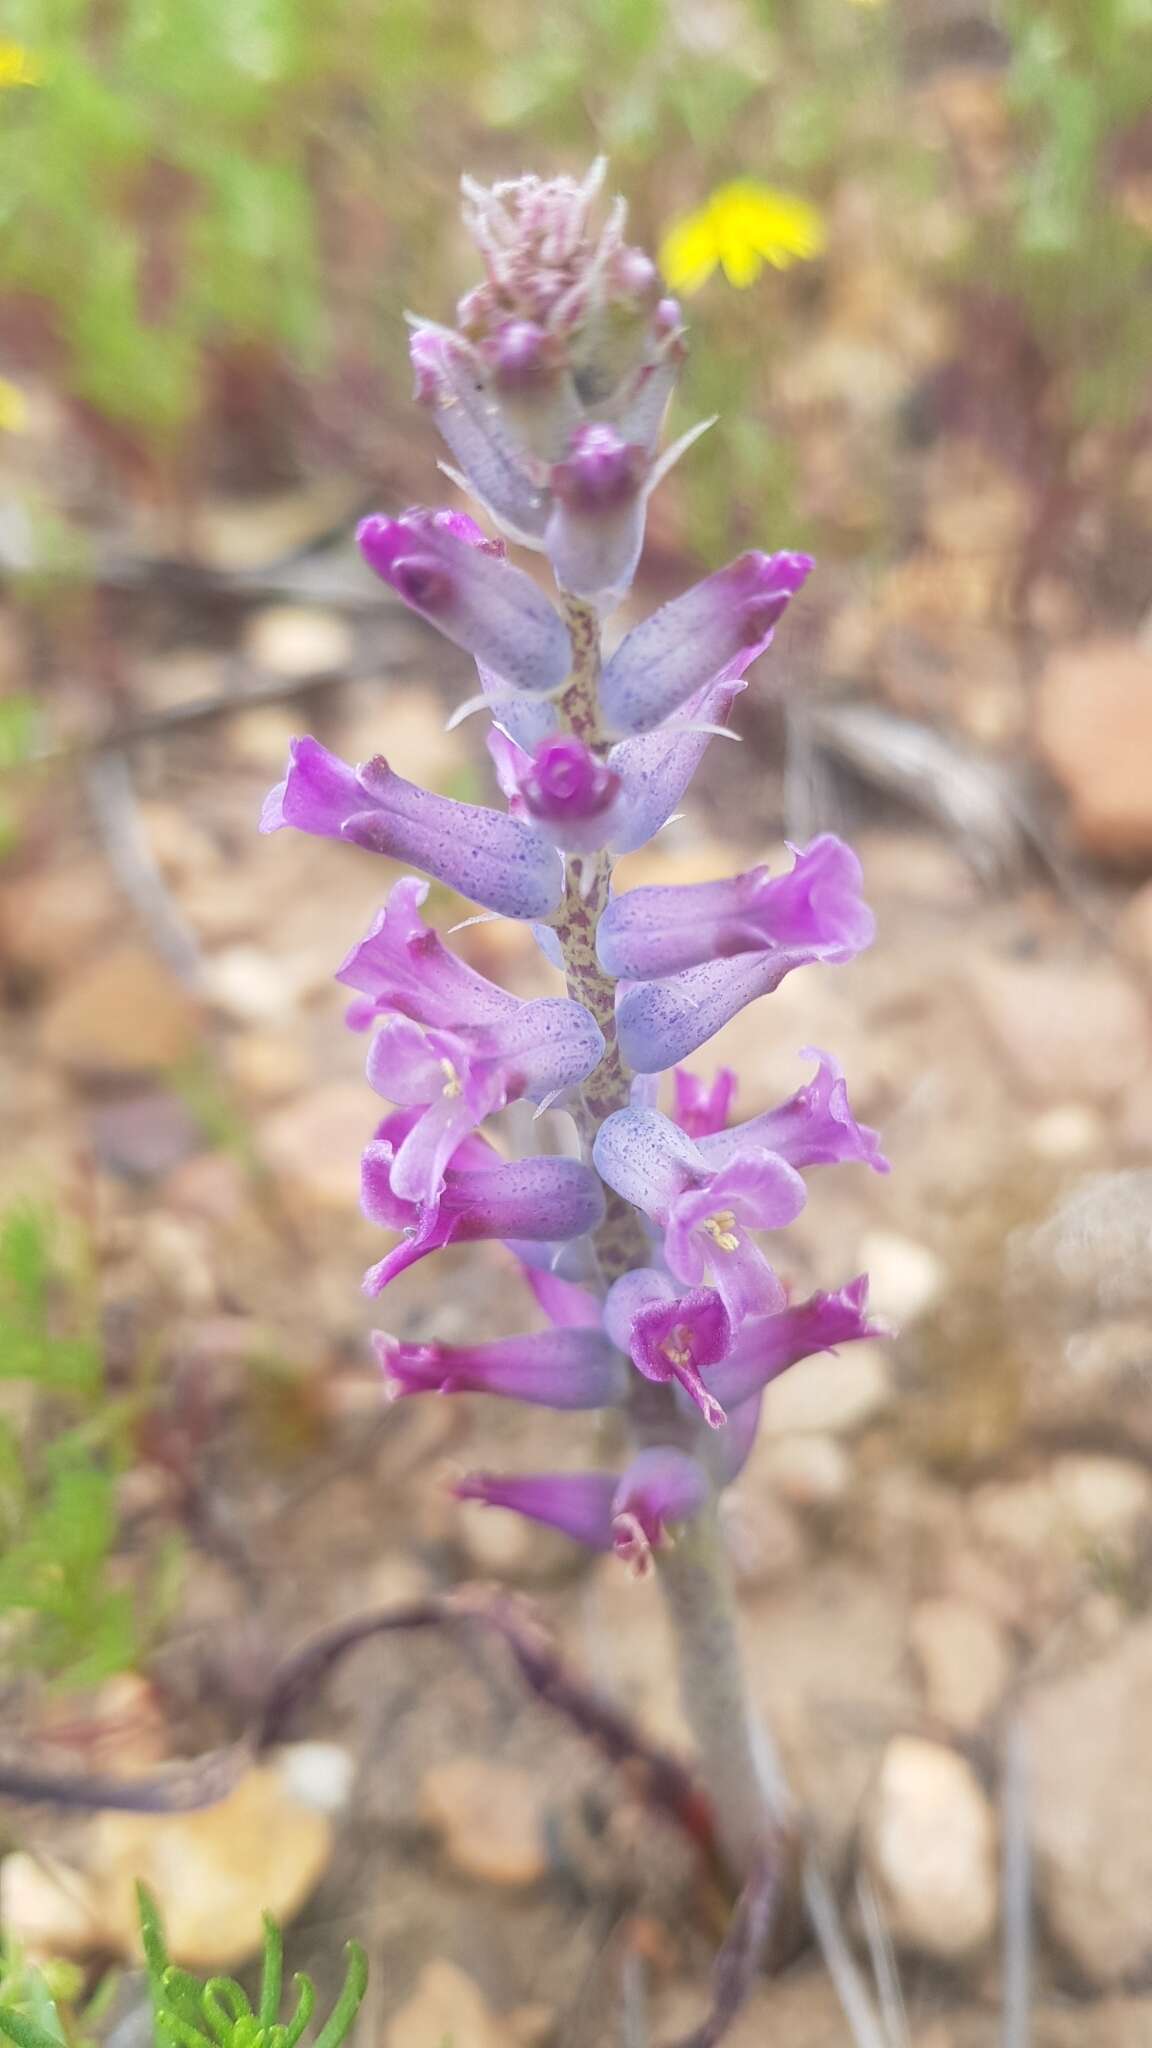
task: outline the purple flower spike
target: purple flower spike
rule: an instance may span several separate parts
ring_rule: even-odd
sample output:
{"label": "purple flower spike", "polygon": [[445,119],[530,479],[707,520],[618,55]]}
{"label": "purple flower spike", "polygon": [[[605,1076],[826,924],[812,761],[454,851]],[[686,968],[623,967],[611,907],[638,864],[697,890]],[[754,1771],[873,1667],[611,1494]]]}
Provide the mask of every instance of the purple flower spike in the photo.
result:
{"label": "purple flower spike", "polygon": [[724,678],[734,680],[768,647],[778,620],[811,571],[811,557],[791,552],[768,556],[750,551],[659,609],[629,633],[608,662],[602,680],[601,699],[606,724],[620,735],[646,733],[679,709],[697,691]]}
{"label": "purple flower spike", "polygon": [[781,1285],[747,1232],[752,1228],[779,1229],[793,1221],[805,1204],[805,1185],[796,1170],[770,1152],[751,1147],[734,1155],[715,1171],[697,1144],[658,1111],[628,1108],[610,1115],[596,1138],[593,1157],[602,1179],[664,1229],[664,1255],[671,1273],[688,1288],[708,1283],[718,1292],[735,1327],[749,1314],[773,1310],[782,1304]]}
{"label": "purple flower spike", "polygon": [[572,438],[567,458],[552,469],[550,479],[555,502],[545,538],[548,555],[560,585],[582,599],[598,599],[625,590],[633,579],[643,543],[645,488],[650,463],[643,445],[625,442],[613,426],[595,422],[579,428]]}
{"label": "purple flower spike", "polygon": [[594,1175],[581,1162],[561,1157],[541,1156],[505,1163],[482,1140],[466,1139],[443,1176],[443,1190],[435,1201],[423,1204],[398,1195],[391,1182],[397,1156],[420,1114],[404,1109],[385,1120],[362,1158],[361,1205],[368,1220],[405,1233],[405,1239],[365,1275],[364,1291],[376,1296],[396,1275],[444,1245],[488,1239],[563,1240],[584,1235],[603,1219],[603,1193]]}
{"label": "purple flower spike", "polygon": [[321,837],[345,840],[416,866],[493,911],[514,918],[545,918],[558,906],[563,890],[563,865],[557,850],[523,823],[493,810],[435,795],[400,777],[381,756],[354,770],[311,737],[293,740],[287,776],[266,798],[260,829],[267,833],[288,825]]}
{"label": "purple flower spike", "polygon": [[486,1393],[564,1411],[594,1410],[616,1404],[624,1397],[627,1375],[626,1363],[601,1329],[568,1327],[467,1346],[406,1343],[384,1332],[374,1332],[372,1342],[392,1398],[430,1391],[445,1393]]}
{"label": "purple flower spike", "polygon": [[527,456],[518,449],[486,389],[477,353],[458,336],[430,326],[422,326],[411,337],[410,351],[418,400],[433,410],[438,427],[462,473],[460,480],[509,535],[539,549],[551,510],[549,497]]}
{"label": "purple flower spike", "polygon": [[562,686],[571,669],[571,645],[567,626],[544,594],[526,573],[512,566],[490,542],[473,543],[454,529],[453,515],[414,509],[397,520],[378,515],[362,521],[356,536],[366,564],[412,608],[515,689],[548,694]]}
{"label": "purple flower spike", "polygon": [[776,1109],[700,1140],[700,1149],[714,1166],[753,1143],[777,1153],[798,1169],[825,1164],[860,1162],[883,1174],[890,1170],[875,1130],[859,1124],[852,1115],[842,1070],[830,1055],[808,1047],[801,1056],[818,1061],[816,1077]]}
{"label": "purple flower spike", "polygon": [[682,1451],[660,1447],[640,1452],[621,1477],[605,1472],[522,1475],[470,1474],[454,1487],[456,1498],[504,1507],[559,1531],[593,1550],[615,1550],[638,1576],[649,1571],[653,1551],[671,1541],[674,1529],[700,1511],[708,1496],[708,1479],[703,1467]]}
{"label": "purple flower spike", "polygon": [[724,1409],[701,1379],[701,1371],[724,1357],[733,1339],[730,1320],[718,1293],[705,1287],[680,1295],[666,1275],[643,1267],[625,1275],[610,1290],[605,1307],[605,1324],[615,1343],[627,1350],[635,1366],[646,1379],[659,1383],[675,1382],[681,1386],[714,1430],[726,1421]]}
{"label": "purple flower spike", "polygon": [[737,1334],[730,1350],[709,1375],[710,1392],[732,1410],[758,1396],[770,1382],[799,1361],[842,1344],[887,1335],[884,1324],[867,1319],[868,1279],[863,1274],[836,1292],[816,1293],[807,1300],[769,1315],[750,1318]]}
{"label": "purple flower spike", "polygon": [[725,1131],[738,1085],[737,1075],[732,1068],[720,1067],[710,1083],[678,1067],[673,1074],[674,1098],[673,1119],[692,1138],[697,1140]]}
{"label": "purple flower spike", "polygon": [[619,997],[616,1015],[618,1038],[623,1058],[637,1073],[658,1073],[688,1058],[754,999],[772,993],[792,970],[828,959],[824,948],[808,946],[751,952],[701,964],[667,979],[626,984]]}
{"label": "purple flower spike", "polygon": [[725,880],[695,884],[642,887],[613,898],[600,922],[597,954],[606,973],[632,981],[663,979],[705,963],[775,948],[783,953],[805,948],[812,959],[840,965],[871,944],[875,928],[873,915],[861,898],[861,866],[849,847],[833,835],[822,835],[803,850],[795,850],[792,872],[775,880],[763,866]]}

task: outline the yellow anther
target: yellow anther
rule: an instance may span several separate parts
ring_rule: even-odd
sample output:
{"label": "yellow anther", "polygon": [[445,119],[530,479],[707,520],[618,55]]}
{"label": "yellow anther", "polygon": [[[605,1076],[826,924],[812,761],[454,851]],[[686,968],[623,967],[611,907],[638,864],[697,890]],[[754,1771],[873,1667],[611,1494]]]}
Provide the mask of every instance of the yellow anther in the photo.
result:
{"label": "yellow anther", "polygon": [[703,1227],[713,1240],[718,1250],[730,1253],[738,1249],[741,1240],[736,1229],[735,1213],[727,1209],[716,1213],[704,1219]]}
{"label": "yellow anther", "polygon": [[462,1092],[462,1084],[459,1076],[452,1062],[444,1056],[439,1063],[442,1071],[446,1077],[445,1084],[442,1093],[444,1097],[451,1098],[459,1097]]}

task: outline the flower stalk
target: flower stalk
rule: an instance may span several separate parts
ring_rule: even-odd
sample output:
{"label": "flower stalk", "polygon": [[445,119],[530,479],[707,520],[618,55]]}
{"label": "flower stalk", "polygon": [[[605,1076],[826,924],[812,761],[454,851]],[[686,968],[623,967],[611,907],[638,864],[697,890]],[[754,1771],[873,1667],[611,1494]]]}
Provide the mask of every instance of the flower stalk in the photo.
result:
{"label": "flower stalk", "polygon": [[[740,1880],[760,1870],[788,1815],[779,1773],[746,1692],[720,1502],[753,1451],[764,1386],[814,1352],[870,1334],[864,1278],[793,1304],[762,1239],[787,1229],[804,1206],[808,1170],[853,1162],[886,1171],[876,1135],[855,1121],[836,1061],[816,1051],[817,1074],[777,1109],[732,1125],[733,1075],[709,1082],[677,1065],[798,966],[849,962],[873,937],[855,855],[829,834],[794,852],[789,874],[754,868],[725,882],[614,891],[615,859],[646,844],[669,818],[812,564],[798,553],[747,553],[640,621],[605,656],[601,627],[631,584],[642,549],[648,497],[694,433],[661,455],[661,424],[684,351],[682,320],[647,256],[626,244],[621,201],[596,225],[602,165],[583,181],[523,179],[488,190],[465,180],[465,214],[486,274],[461,303],[455,330],[418,322],[411,346],[418,399],[430,409],[458,467],[450,472],[497,529],[494,537],[463,512],[415,510],[365,520],[358,537],[366,563],[402,600],[476,661],[502,809],[451,801],[409,783],[381,756],[352,768],[310,738],[294,742],[287,774],[265,803],[263,829],[297,828],[395,858],[530,928],[566,990],[525,1003],[458,961],[420,914],[427,886],[405,875],[338,975],[353,992],[349,1024],[370,1033],[368,1081],[392,1106],[366,1144],[361,1185],[364,1214],[397,1237],[364,1280],[375,1297],[411,1264],[454,1242],[500,1239],[515,1256],[549,1328],[454,1348],[375,1333],[376,1352],[391,1396],[466,1392],[615,1415],[627,1450],[621,1469],[468,1475],[457,1493],[553,1527],[639,1573],[657,1567],[671,1620],[683,1696],[724,1855]],[[490,1115],[523,1098],[571,1116],[580,1152],[507,1160],[481,1131]],[[556,578],[556,602],[508,558],[508,541],[544,553]],[[658,1106],[659,1077],[675,1069],[669,1114]]]}

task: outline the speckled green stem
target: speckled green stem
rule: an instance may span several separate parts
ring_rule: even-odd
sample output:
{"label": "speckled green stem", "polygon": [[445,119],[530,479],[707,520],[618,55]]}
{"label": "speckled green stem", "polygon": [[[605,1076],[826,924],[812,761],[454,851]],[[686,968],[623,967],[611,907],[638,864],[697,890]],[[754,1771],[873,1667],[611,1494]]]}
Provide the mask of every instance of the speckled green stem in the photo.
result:
{"label": "speckled green stem", "polygon": [[[657,1553],[657,1565],[673,1629],[683,1705],[698,1748],[704,1778],[714,1804],[720,1847],[735,1877],[743,1878],[761,1861],[784,1819],[785,1799],[767,1735],[758,1730],[751,1713],[740,1650],[731,1574],[714,1503],[680,1532],[676,1544]],[[552,921],[563,953],[569,994],[589,1008],[604,1036],[605,1054],[575,1102],[576,1120],[586,1155],[604,1119],[629,1103],[633,1075],[621,1058],[615,1023],[615,984],[600,968],[596,955],[597,926],[609,898],[612,864],[607,853],[567,859],[565,899]],[[558,704],[564,728],[601,755],[608,750],[599,712],[600,626],[595,608],[566,595],[563,599],[574,651],[573,671]],[[676,1444],[708,1455],[704,1423],[684,1416],[670,1389],[635,1376],[627,1414],[637,1444]],[[603,1286],[651,1260],[651,1247],[642,1219],[634,1206],[606,1187],[606,1215],[594,1239]]]}

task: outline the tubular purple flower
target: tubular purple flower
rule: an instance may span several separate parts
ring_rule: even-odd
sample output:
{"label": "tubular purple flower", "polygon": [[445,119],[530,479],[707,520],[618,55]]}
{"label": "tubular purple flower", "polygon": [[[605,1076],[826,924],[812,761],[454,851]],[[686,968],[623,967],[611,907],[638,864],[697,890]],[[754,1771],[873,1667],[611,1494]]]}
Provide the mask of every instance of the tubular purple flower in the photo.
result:
{"label": "tubular purple flower", "polygon": [[790,1305],[773,1314],[749,1318],[737,1332],[729,1352],[714,1366],[707,1381],[711,1395],[732,1410],[759,1395],[770,1382],[800,1361],[838,1345],[887,1335],[885,1327],[867,1315],[868,1278],[863,1274],[837,1291],[816,1293],[802,1303]]}
{"label": "tubular purple flower", "polygon": [[611,843],[614,854],[621,855],[640,849],[673,816],[713,736],[708,727],[724,726],[736,696],[747,686],[740,679],[709,684],[683,705],[676,725],[614,744],[607,757],[608,766],[623,779],[623,794]]}
{"label": "tubular purple flower", "polygon": [[553,503],[544,543],[560,586],[585,600],[599,600],[625,590],[633,579],[643,543],[648,457],[643,445],[625,442],[613,425],[589,422],[572,435],[567,457],[549,472]]}
{"label": "tubular purple flower", "polygon": [[461,470],[460,480],[509,536],[537,549],[541,546],[550,511],[550,497],[543,485],[543,475],[516,446],[486,388],[476,352],[459,336],[422,323],[411,336],[410,347],[417,399],[434,413],[437,426]]}
{"label": "tubular purple flower", "polygon": [[512,998],[515,1008],[496,1023],[462,1024],[456,1031],[422,1025],[406,1015],[388,1016],[370,1045],[366,1078],[381,1095],[399,1105],[420,1107],[424,1111],[399,1148],[392,1174],[393,1191],[409,1200],[432,1201],[443,1187],[443,1172],[461,1139],[486,1118],[522,1097],[549,1106],[593,1072],[602,1057],[604,1042],[598,1027],[583,1006],[560,997],[523,1001]]}
{"label": "tubular purple flower", "polygon": [[791,872],[773,880],[767,867],[757,867],[725,881],[642,887],[612,898],[599,924],[597,950],[601,966],[611,975],[633,981],[663,979],[699,965],[751,953],[805,950],[811,959],[837,965],[851,959],[873,942],[875,918],[861,897],[862,871],[854,852],[834,835],[824,834],[802,849],[793,849],[794,863]]}
{"label": "tubular purple flower", "polygon": [[774,1152],[798,1169],[827,1164],[860,1162],[883,1174],[890,1170],[875,1131],[858,1123],[852,1115],[842,1069],[830,1055],[810,1046],[800,1056],[818,1061],[816,1076],[778,1108],[711,1135],[700,1137],[700,1151],[715,1166],[749,1145],[760,1145]]}
{"label": "tubular purple flower", "polygon": [[558,1530],[593,1550],[615,1550],[638,1576],[650,1569],[652,1551],[673,1540],[674,1529],[697,1514],[708,1498],[708,1478],[703,1468],[685,1452],[656,1446],[640,1453],[620,1476],[605,1472],[522,1475],[471,1474],[453,1488],[457,1498],[503,1507]]}
{"label": "tubular purple flower", "polygon": [[627,1108],[608,1117],[594,1141],[593,1160],[602,1179],[664,1229],[664,1257],[673,1276],[689,1288],[710,1284],[719,1293],[734,1327],[748,1315],[778,1309],[784,1297],[778,1279],[748,1234],[749,1228],[779,1229],[796,1219],[806,1200],[804,1184],[796,1170],[770,1152],[752,1147],[733,1155],[714,1171],[699,1146],[659,1111]]}
{"label": "tubular purple flower", "polygon": [[746,953],[699,965],[667,979],[626,984],[621,990],[616,1011],[617,1034],[623,1059],[638,1073],[655,1073],[680,1063],[703,1045],[750,1002],[774,991],[792,970],[829,959],[821,946]]}
{"label": "tubular purple flower", "polygon": [[607,663],[601,683],[601,701],[606,725],[621,736],[647,732],[677,711],[695,692],[724,678],[734,681],[769,644],[778,620],[811,571],[812,558],[798,553],[763,554],[750,551],[659,609],[628,634]]}
{"label": "tubular purple flower", "polygon": [[468,1346],[406,1343],[385,1332],[374,1332],[372,1342],[390,1395],[395,1398],[430,1391],[444,1393],[485,1393],[564,1411],[594,1410],[617,1404],[624,1396],[627,1374],[625,1361],[601,1329],[560,1328]]}
{"label": "tubular purple flower", "polygon": [[334,978],[366,997],[375,1013],[397,1011],[424,1025],[446,1028],[491,1025],[510,1019],[519,1008],[519,999],[466,964],[445,946],[438,932],[424,921],[419,912],[429,893],[429,884],[409,875],[397,881],[365,937],[348,954]]}
{"label": "tubular purple flower", "polygon": [[596,1178],[581,1162],[561,1157],[544,1156],[504,1162],[480,1139],[465,1139],[445,1172],[443,1190],[434,1202],[422,1203],[400,1197],[392,1186],[391,1174],[399,1150],[419,1116],[419,1111],[403,1110],[384,1120],[362,1161],[361,1206],[368,1220],[405,1233],[405,1239],[365,1275],[364,1291],[376,1296],[398,1273],[447,1244],[490,1239],[563,1240],[584,1235],[602,1220],[605,1200]]}
{"label": "tubular purple flower", "polygon": [[532,579],[504,559],[504,550],[480,537],[474,541],[464,536],[453,516],[415,508],[396,520],[378,514],[362,521],[356,535],[365,563],[413,609],[516,690],[548,694],[560,688],[571,670],[571,647],[568,629],[554,607]]}
{"label": "tubular purple flower", "polygon": [[673,1118],[691,1138],[698,1140],[725,1130],[738,1085],[738,1077],[732,1068],[720,1067],[709,1083],[680,1067],[673,1072],[674,1099]]}
{"label": "tubular purple flower", "polygon": [[533,320],[508,319],[480,343],[478,352],[488,371],[491,389],[503,424],[513,441],[542,463],[551,464],[559,459],[581,418],[581,406],[562,341]]}
{"label": "tubular purple flower", "polygon": [[604,1311],[605,1325],[614,1342],[629,1354],[638,1371],[653,1383],[678,1383],[713,1429],[721,1427],[726,1420],[724,1410],[701,1378],[702,1371],[724,1357],[732,1342],[732,1327],[724,1304],[714,1289],[698,1288],[681,1295],[666,1275],[650,1268],[641,1268],[624,1275],[610,1288]]}
{"label": "tubular purple flower", "polygon": [[381,755],[354,770],[311,737],[293,740],[287,776],[266,798],[260,829],[268,833],[288,825],[321,837],[341,839],[412,864],[497,913],[515,918],[544,919],[559,905],[564,887],[563,866],[557,850],[523,823],[492,810],[432,794],[396,774]]}
{"label": "tubular purple flower", "polygon": [[602,1320],[602,1305],[598,1297],[588,1290],[560,1277],[556,1273],[525,1264],[522,1268],[523,1276],[541,1309],[555,1328],[600,1328]]}

